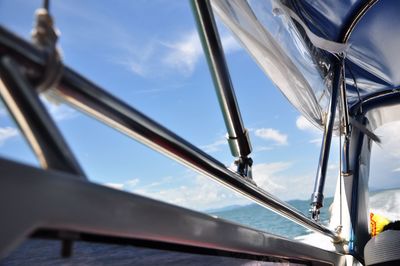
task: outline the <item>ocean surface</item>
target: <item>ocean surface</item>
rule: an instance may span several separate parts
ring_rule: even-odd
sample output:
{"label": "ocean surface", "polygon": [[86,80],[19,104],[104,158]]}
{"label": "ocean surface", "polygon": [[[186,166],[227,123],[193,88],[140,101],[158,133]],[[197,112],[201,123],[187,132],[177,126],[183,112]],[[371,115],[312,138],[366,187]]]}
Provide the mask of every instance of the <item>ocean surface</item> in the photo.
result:
{"label": "ocean surface", "polygon": [[[0,262],[0,266],[7,265],[61,265],[65,266],[76,265],[189,265],[290,265],[286,263],[277,263],[255,261],[243,259],[205,255],[200,255],[169,251],[163,251],[147,248],[106,244],[91,243],[79,241],[74,242],[73,256],[69,258],[60,258],[61,242],[56,240],[42,240],[34,239],[25,242],[4,260]],[[312,237],[311,232],[255,204],[244,206],[236,206],[229,209],[209,211],[210,215],[271,233],[291,238],[297,238]],[[370,203],[371,211],[385,216],[393,220],[400,220],[400,190],[389,190],[370,193]],[[308,216],[309,200],[294,200],[287,202]],[[321,213],[321,220],[323,224],[328,224],[328,210],[333,198],[325,198],[325,205]]]}
{"label": "ocean surface", "polygon": [[[271,211],[268,210],[256,204],[253,204],[245,206],[239,207],[233,209],[220,211],[214,211],[210,212],[211,215],[238,223],[244,225],[274,234],[284,236],[289,238],[293,238],[304,235],[308,233],[307,229],[292,222]],[[293,200],[287,202],[291,205],[307,216],[309,216],[310,200]],[[324,201],[324,206],[321,211],[321,222],[326,225],[329,221],[328,210],[334,198],[326,198]]]}

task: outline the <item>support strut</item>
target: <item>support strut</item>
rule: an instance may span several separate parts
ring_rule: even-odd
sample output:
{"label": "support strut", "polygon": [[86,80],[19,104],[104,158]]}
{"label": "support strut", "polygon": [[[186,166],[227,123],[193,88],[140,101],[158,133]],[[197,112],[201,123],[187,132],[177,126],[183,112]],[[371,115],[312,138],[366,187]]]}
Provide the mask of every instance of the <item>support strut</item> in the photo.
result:
{"label": "support strut", "polygon": [[325,183],[331,143],[334,126],[335,117],[338,97],[339,90],[341,85],[341,77],[343,64],[343,60],[338,60],[336,65],[334,66],[332,87],[330,103],[329,102],[328,112],[326,115],[322,144],[321,148],[318,168],[314,186],[314,191],[311,197],[311,209],[310,207],[311,218],[316,221],[319,221],[320,208],[323,207],[323,203],[324,197],[323,192]]}
{"label": "support strut", "polygon": [[201,40],[207,59],[210,71],[212,75],[221,110],[223,114],[226,127],[228,132],[227,137],[231,152],[233,156],[238,158],[235,162],[238,173],[247,178],[251,178],[251,173],[252,159],[248,157],[252,149],[248,132],[244,127],[234,90],[225,58],[218,31],[209,0],[193,0],[192,4],[196,19]]}

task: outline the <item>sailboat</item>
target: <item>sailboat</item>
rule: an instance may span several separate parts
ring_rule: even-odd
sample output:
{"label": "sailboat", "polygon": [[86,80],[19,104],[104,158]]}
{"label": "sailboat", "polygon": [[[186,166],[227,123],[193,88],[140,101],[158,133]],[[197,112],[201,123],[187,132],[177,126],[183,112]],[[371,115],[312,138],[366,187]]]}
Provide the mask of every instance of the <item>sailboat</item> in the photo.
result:
{"label": "sailboat", "polygon": [[[32,43],[22,39],[4,27],[0,27],[0,96],[37,156],[43,169],[37,168],[6,159],[0,159],[1,176],[0,181],[0,260],[24,254],[18,249],[23,242],[39,239],[50,239],[60,243],[62,257],[80,256],[75,251],[82,242],[103,245],[118,245],[117,251],[127,245],[157,250],[156,258],[167,251],[177,258],[182,254],[190,254],[182,264],[239,264],[248,262],[273,264],[314,265],[381,265],[399,262],[400,252],[396,252],[400,236],[395,229],[371,238],[369,224],[368,185],[371,144],[382,140],[374,132],[378,127],[397,120],[399,91],[397,47],[400,42],[397,26],[400,3],[396,1],[358,0],[307,0],[301,1],[281,0],[192,0],[192,5],[204,51],[207,57],[227,131],[227,140],[237,168],[233,171],[211,156],[62,63],[57,48],[57,35],[49,9],[49,1],[39,10]],[[314,232],[328,243],[327,249],[272,234],[197,212],[90,182],[59,130],[39,98],[40,93],[66,103],[130,137],[241,194],[256,203]],[[310,216],[306,215],[258,186],[252,176],[252,150],[249,132],[244,125],[233,88],[214,16],[218,16],[291,104],[312,124],[324,132],[314,189],[311,193]],[[324,189],[333,134],[339,136],[342,141],[340,172],[328,227],[320,222],[320,210],[324,203]],[[164,264],[161,258],[157,263]]]}

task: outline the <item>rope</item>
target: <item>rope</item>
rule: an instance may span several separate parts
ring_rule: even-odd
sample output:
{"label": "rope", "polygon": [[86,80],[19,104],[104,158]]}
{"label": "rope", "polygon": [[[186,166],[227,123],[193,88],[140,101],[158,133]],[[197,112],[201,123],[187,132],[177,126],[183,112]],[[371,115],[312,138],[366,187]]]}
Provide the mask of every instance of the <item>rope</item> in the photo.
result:
{"label": "rope", "polygon": [[43,7],[36,10],[35,14],[36,16],[35,26],[32,31],[32,39],[35,45],[39,48],[45,51],[47,55],[47,61],[42,78],[36,88],[41,92],[47,91],[49,89],[57,85],[61,77],[63,68],[60,53],[56,46],[58,38],[59,33],[54,27],[53,23],[53,19],[49,13],[49,0],[44,0]]}

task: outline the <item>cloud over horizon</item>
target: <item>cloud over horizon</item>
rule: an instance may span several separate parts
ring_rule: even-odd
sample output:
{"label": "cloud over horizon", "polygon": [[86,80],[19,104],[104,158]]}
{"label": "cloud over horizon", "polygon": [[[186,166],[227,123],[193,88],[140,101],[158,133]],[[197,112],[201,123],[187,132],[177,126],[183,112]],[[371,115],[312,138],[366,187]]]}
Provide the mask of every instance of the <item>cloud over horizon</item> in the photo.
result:
{"label": "cloud over horizon", "polygon": [[281,133],[279,130],[271,128],[261,128],[255,130],[255,135],[263,139],[273,141],[275,144],[280,145],[288,145],[288,135],[286,134]]}
{"label": "cloud over horizon", "polygon": [[315,126],[303,116],[301,114],[296,120],[296,127],[300,130],[306,132],[307,132],[313,137],[310,141],[309,139],[309,143],[315,144],[316,146],[320,146],[322,142],[322,131]]}
{"label": "cloud over horizon", "polygon": [[399,139],[400,125],[400,121],[384,124],[373,132],[379,136],[380,136],[382,142],[379,145],[373,142],[372,147],[370,165],[371,166],[370,173],[370,187],[374,189],[400,187],[399,175],[400,163],[400,144]]}
{"label": "cloud over horizon", "polygon": [[[154,38],[141,45],[139,50],[144,51],[141,53],[133,52],[131,48],[125,49],[125,55],[119,59],[115,60],[116,63],[126,65],[130,71],[137,75],[145,78],[152,77],[155,75],[166,75],[175,72],[185,77],[189,77],[193,74],[198,63],[204,55],[201,43],[197,30],[193,29],[188,31],[179,33],[173,39],[163,40]],[[241,47],[234,37],[225,31],[221,36],[221,42],[225,53],[227,54],[239,51],[242,49]]]}

